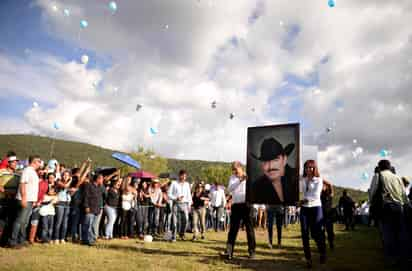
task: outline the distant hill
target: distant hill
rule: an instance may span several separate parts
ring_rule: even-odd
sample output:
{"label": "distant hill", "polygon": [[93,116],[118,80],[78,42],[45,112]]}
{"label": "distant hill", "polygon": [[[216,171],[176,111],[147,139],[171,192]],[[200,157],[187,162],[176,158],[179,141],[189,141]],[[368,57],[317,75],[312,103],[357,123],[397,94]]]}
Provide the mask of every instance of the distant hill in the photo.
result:
{"label": "distant hill", "polygon": [[[70,167],[77,166],[89,156],[94,161],[94,165],[99,166],[108,166],[119,167],[123,165],[110,157],[113,151],[111,150],[89,144],[56,139],[54,143],[54,158]],[[25,159],[31,154],[38,154],[46,161],[50,159],[50,154],[52,139],[47,137],[28,135],[0,135],[0,156],[2,157],[10,150],[15,151],[20,159]],[[167,158],[167,166],[169,171],[176,173],[181,169],[186,169],[191,176],[195,178],[202,175],[203,169],[211,167],[223,167],[228,168],[231,163],[194,160],[184,160]],[[347,189],[352,198],[356,201],[367,199],[367,193],[362,191],[348,188],[335,187],[335,197],[334,202],[336,204],[344,189]]]}

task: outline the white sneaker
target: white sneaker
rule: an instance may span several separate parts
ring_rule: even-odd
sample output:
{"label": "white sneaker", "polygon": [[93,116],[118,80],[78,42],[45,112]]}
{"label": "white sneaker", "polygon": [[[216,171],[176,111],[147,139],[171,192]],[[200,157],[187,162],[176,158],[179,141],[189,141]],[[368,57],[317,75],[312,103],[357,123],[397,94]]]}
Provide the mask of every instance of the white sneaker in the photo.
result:
{"label": "white sneaker", "polygon": [[59,240],[53,240],[52,243],[56,245],[57,244],[59,244]]}
{"label": "white sneaker", "polygon": [[60,240],[60,244],[65,244],[66,243],[65,240]]}

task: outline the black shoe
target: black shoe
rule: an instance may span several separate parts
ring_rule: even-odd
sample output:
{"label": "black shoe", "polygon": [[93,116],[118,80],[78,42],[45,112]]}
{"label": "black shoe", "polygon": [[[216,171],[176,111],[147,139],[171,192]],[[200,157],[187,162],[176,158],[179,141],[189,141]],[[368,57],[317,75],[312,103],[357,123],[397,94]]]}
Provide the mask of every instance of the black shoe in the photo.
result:
{"label": "black shoe", "polygon": [[320,255],[320,264],[325,264],[326,262],[326,255]]}
{"label": "black shoe", "polygon": [[329,244],[330,250],[333,251],[335,247],[334,248],[334,243],[332,242],[330,243]]}
{"label": "black shoe", "polygon": [[201,239],[204,240],[205,238],[205,236],[203,235],[201,235]]}
{"label": "black shoe", "polygon": [[309,267],[311,270],[312,266],[312,260],[310,259],[306,261],[306,265],[308,269]]}
{"label": "black shoe", "polygon": [[251,251],[250,253],[249,251],[249,255],[248,258],[251,259],[255,259],[256,258],[256,254],[255,251]]}
{"label": "black shoe", "polygon": [[228,244],[225,251],[219,254],[223,257],[224,257],[228,260],[232,260],[233,258],[233,246],[232,246]]}
{"label": "black shoe", "polygon": [[184,233],[183,235],[180,235],[181,240],[184,241],[186,240]]}

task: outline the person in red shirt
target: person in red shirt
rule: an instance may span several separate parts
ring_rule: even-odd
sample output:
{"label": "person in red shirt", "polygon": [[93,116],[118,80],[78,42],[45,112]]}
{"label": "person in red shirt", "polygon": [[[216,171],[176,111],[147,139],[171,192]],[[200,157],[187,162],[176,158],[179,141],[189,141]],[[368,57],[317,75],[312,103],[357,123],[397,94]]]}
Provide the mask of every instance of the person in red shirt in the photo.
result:
{"label": "person in red shirt", "polygon": [[0,163],[0,169],[6,169],[8,167],[8,163],[9,157],[16,156],[16,153],[12,151],[9,151],[6,155],[2,160]]}

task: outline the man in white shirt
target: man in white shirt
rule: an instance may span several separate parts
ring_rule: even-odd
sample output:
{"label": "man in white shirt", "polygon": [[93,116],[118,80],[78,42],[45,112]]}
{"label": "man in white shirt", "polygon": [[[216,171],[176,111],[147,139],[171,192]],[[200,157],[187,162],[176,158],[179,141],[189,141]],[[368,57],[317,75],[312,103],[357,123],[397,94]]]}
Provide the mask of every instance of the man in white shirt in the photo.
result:
{"label": "man in white shirt", "polygon": [[185,170],[180,170],[179,175],[179,181],[172,182],[168,192],[169,199],[172,201],[172,236],[171,241],[174,242],[176,241],[176,235],[179,225],[179,235],[182,240],[186,239],[185,238],[185,234],[186,228],[189,218],[189,208],[192,202],[192,198],[190,186],[186,180],[187,174]]}
{"label": "man in white shirt", "polygon": [[224,208],[226,203],[226,199],[225,195],[224,188],[216,182],[215,183],[215,188],[210,194],[210,205],[212,208],[214,215],[215,213],[214,220],[214,228],[216,232],[217,232],[220,227],[221,230],[220,224],[221,226],[221,219],[223,215]]}
{"label": "man in white shirt", "polygon": [[9,240],[9,244],[11,248],[19,248],[23,245],[26,238],[26,230],[29,220],[33,205],[37,201],[38,197],[39,182],[39,178],[36,171],[41,166],[41,160],[39,156],[35,155],[29,157],[29,165],[23,172],[20,181],[19,187],[16,198],[18,202],[17,210],[17,217],[13,225],[11,238]]}
{"label": "man in white shirt", "polygon": [[255,249],[256,245],[255,236],[251,214],[251,206],[248,204],[246,204],[246,176],[244,173],[242,166],[240,162],[237,161],[232,163],[232,170],[233,174],[230,178],[228,187],[228,191],[232,194],[232,202],[230,222],[230,227],[228,235],[227,246],[225,253],[222,254],[230,261],[233,257],[233,252],[237,234],[238,233],[241,221],[245,224],[246,230],[248,245],[249,258],[255,258]]}

